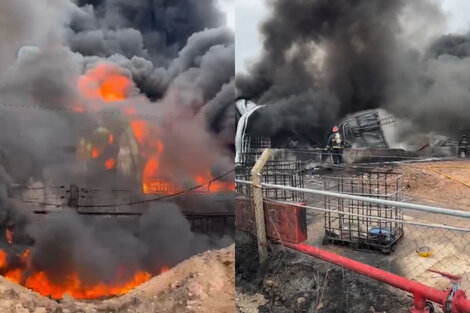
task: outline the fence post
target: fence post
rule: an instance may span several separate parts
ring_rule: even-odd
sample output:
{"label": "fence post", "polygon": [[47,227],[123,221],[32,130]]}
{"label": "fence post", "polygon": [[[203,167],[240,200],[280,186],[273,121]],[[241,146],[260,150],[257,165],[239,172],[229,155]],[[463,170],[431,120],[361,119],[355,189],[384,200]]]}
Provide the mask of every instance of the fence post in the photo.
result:
{"label": "fence post", "polygon": [[255,213],[255,218],[256,228],[258,247],[259,259],[260,263],[265,263],[268,256],[266,244],[267,243],[266,234],[263,203],[263,197],[261,183],[261,172],[271,155],[271,149],[265,149],[260,157],[254,166],[251,171],[252,182],[253,188],[253,197]]}
{"label": "fence post", "polygon": [[79,200],[79,189],[77,185],[70,185],[70,187],[68,191],[67,192],[69,193],[68,197],[68,201],[67,205],[71,208],[73,208],[76,210],[78,210]]}

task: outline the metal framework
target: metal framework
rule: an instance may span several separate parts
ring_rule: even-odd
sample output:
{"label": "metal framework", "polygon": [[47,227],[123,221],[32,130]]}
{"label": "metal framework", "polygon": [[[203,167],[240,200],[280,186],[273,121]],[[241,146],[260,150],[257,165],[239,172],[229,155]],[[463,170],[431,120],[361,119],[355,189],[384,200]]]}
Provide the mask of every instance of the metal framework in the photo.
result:
{"label": "metal framework", "polygon": [[377,111],[367,111],[353,116],[349,119],[341,123],[340,128],[347,144],[350,145],[354,144],[359,147],[389,148],[384,136],[381,126],[388,124],[394,123],[395,121],[394,117],[390,116],[383,119],[380,119]]}
{"label": "metal framework", "polygon": [[[39,187],[34,193],[36,197],[48,192],[55,196],[54,200],[50,203],[38,201],[34,198],[22,195],[20,189],[15,190],[14,198],[31,205],[27,207],[39,222],[45,215],[72,209],[75,213],[85,217],[101,217],[121,219],[134,218],[138,218],[153,208],[143,204],[136,206],[118,205],[121,203],[152,199],[158,199],[154,194],[144,195],[137,190],[106,190],[82,188],[76,185],[70,185],[69,189],[65,186],[55,187]],[[191,227],[191,231],[198,233],[224,235],[228,235],[232,236],[234,232],[234,227],[235,213],[232,209],[225,211],[221,207],[220,211],[211,210],[203,212],[181,211],[188,221]],[[200,197],[210,196],[213,201],[220,201],[218,197],[224,200],[226,196],[223,192],[217,195],[208,193],[204,191],[193,191],[186,193],[189,201],[199,201]],[[162,191],[164,190],[159,190],[159,194],[169,194]],[[112,202],[119,203],[113,206]],[[163,181],[161,186],[166,186]],[[176,197],[173,201],[179,201]],[[57,204],[51,203],[57,200]],[[60,203],[58,199],[62,200]]]}
{"label": "metal framework", "polygon": [[[396,206],[384,204],[379,204],[336,197],[324,197],[324,226],[325,232],[323,244],[341,243],[357,249],[366,249],[390,253],[397,242],[402,238],[404,233],[403,228],[403,209]],[[351,176],[329,177],[324,181],[324,190],[357,196],[386,200],[403,201],[403,174],[392,172],[377,172],[365,172]]]}
{"label": "metal framework", "polygon": [[[298,161],[282,161],[270,160],[265,165],[262,172],[261,181],[263,183],[295,187],[303,188],[304,184],[302,172],[302,163]],[[300,203],[304,201],[303,193],[298,191],[286,190],[281,190],[277,188],[263,188],[263,195],[264,199],[290,201]],[[236,180],[251,180],[252,164],[236,164]],[[251,186],[243,184],[236,184],[236,194],[251,198],[251,194],[252,190]]]}
{"label": "metal framework", "polygon": [[250,164],[254,165],[256,161],[265,149],[271,148],[271,141],[269,137],[257,137],[253,136],[245,135],[242,140],[242,147],[240,153],[240,158],[239,162],[241,163]]}

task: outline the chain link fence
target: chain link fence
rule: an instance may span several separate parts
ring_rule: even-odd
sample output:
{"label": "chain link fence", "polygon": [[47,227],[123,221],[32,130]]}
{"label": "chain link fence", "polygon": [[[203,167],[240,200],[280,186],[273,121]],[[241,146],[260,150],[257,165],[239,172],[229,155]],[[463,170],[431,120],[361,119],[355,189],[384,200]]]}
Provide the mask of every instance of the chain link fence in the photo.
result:
{"label": "chain link fence", "polygon": [[[411,209],[397,205],[372,203],[367,201],[332,196],[313,194],[308,190],[321,190],[362,197],[403,202],[403,174],[384,167],[381,172],[363,170],[357,172],[351,171],[335,176],[330,174],[318,175],[313,179],[308,180],[302,179],[273,182],[272,177],[286,174],[281,165],[277,174],[273,168],[265,171],[266,175],[260,180],[271,185],[263,187],[264,202],[286,203],[306,209],[307,232],[308,238],[304,243],[322,248],[353,259],[439,289],[448,289],[450,285],[449,279],[429,270],[434,270],[453,274],[462,277],[460,288],[470,295],[470,218],[463,216],[457,211],[448,210],[445,215],[422,210]],[[245,177],[239,169],[236,184],[238,194],[250,195],[251,186],[242,182]],[[295,199],[278,197],[284,190],[282,186],[300,187],[295,190]],[[298,175],[298,171],[291,170],[289,176]]]}

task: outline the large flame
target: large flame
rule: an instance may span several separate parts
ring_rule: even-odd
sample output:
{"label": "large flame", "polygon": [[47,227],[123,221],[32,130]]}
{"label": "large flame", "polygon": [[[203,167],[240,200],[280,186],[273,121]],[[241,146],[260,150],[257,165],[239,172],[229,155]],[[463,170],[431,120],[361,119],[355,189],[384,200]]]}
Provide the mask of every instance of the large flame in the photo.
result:
{"label": "large flame", "polygon": [[169,176],[161,171],[161,157],[164,152],[164,146],[162,141],[158,137],[157,131],[147,121],[137,120],[133,120],[130,124],[135,137],[139,144],[140,145],[142,154],[146,161],[142,174],[142,189],[144,194],[161,193],[172,193],[180,189],[173,183],[165,179],[164,176]]}
{"label": "large flame", "polygon": [[[136,112],[134,107],[127,106],[122,109],[123,113],[129,116],[131,129],[139,145],[141,154],[145,163],[142,170],[142,191],[147,194],[158,193],[173,193],[181,190],[183,188],[171,178],[171,170],[162,167],[162,157],[165,152],[164,145],[158,134],[159,130],[147,121],[135,119],[133,116]],[[78,84],[83,96],[89,99],[97,99],[106,102],[112,102],[124,100],[129,96],[129,90],[133,84],[131,80],[120,72],[117,67],[108,63],[100,63],[94,68],[88,71],[79,80]],[[234,183],[215,181],[208,184],[214,177],[206,169],[197,174],[192,179],[198,184],[205,184],[200,190],[213,193],[227,191],[234,191]],[[116,167],[116,159],[108,159],[103,161],[103,167],[108,170]],[[102,154],[99,149],[92,148],[91,155],[92,158],[99,158]],[[115,137],[111,134],[109,140],[109,145],[113,144]]]}
{"label": "large flame", "polygon": [[78,85],[79,89],[86,98],[91,99],[99,99],[108,102],[121,101],[126,99],[130,88],[131,88],[132,84],[131,80],[127,77],[119,72],[116,67],[106,63],[102,63],[90,70],[84,75],[79,78]]}
{"label": "large flame", "polygon": [[[116,280],[122,283],[110,284],[101,282],[90,285],[85,283],[78,273],[72,272],[65,276],[60,283],[54,281],[48,276],[47,272],[35,270],[32,264],[30,251],[26,250],[20,255],[9,255],[4,250],[0,249],[0,274],[10,280],[33,290],[44,296],[60,299],[66,294],[78,299],[93,299],[121,295],[150,279],[151,273],[139,269],[132,273],[127,273],[129,278],[123,282],[123,272],[116,273]],[[162,158],[165,152],[164,144],[159,135],[160,130],[146,121],[134,119],[135,108],[127,106],[121,110],[130,117],[130,126],[134,136],[139,144],[140,153],[145,162],[142,171],[142,189],[144,193],[173,193],[182,189],[174,180],[171,176],[171,169],[163,168],[162,163]],[[109,64],[103,63],[88,71],[78,80],[78,87],[84,97],[91,100],[100,100],[106,102],[113,102],[125,100],[128,96],[133,84],[129,78],[118,71],[116,67]],[[194,175],[193,179],[197,184],[204,185],[206,191],[215,192],[230,191],[234,190],[234,183],[214,181],[209,184],[214,178],[207,169],[202,169],[198,175]],[[87,157],[97,159],[103,156],[103,151],[91,145]],[[115,169],[117,162],[116,158],[107,158],[103,163],[103,168],[108,170]],[[13,245],[13,235],[11,230],[7,229],[5,235],[8,243]],[[107,141],[108,145],[112,145],[120,140],[111,133]],[[77,112],[84,112],[85,108],[81,105],[76,105],[73,109]],[[162,267],[158,273],[166,272],[169,267]],[[89,147],[86,141],[84,146]]]}
{"label": "large flame", "polygon": [[[65,277],[60,283],[53,282],[45,271],[34,271],[31,267],[31,261],[30,250],[27,250],[20,256],[19,261],[13,262],[16,266],[11,269],[8,263],[8,256],[6,252],[0,249],[0,272],[9,280],[22,285],[44,296],[48,296],[57,299],[61,299],[66,294],[77,299],[95,299],[121,295],[128,292],[151,278],[151,274],[144,271],[137,271],[128,279],[125,282],[113,284],[98,283],[91,285],[85,284],[77,273],[71,273]],[[116,274],[116,278],[124,277],[125,271],[123,267]],[[162,273],[170,269],[164,265],[157,274]]]}
{"label": "large flame", "polygon": [[218,180],[214,180],[214,178],[210,172],[206,172],[206,173],[201,175],[197,175],[195,179],[197,184],[200,185],[204,185],[200,188],[207,188],[207,191],[214,193],[226,191],[235,191],[235,184],[232,182],[226,182]]}

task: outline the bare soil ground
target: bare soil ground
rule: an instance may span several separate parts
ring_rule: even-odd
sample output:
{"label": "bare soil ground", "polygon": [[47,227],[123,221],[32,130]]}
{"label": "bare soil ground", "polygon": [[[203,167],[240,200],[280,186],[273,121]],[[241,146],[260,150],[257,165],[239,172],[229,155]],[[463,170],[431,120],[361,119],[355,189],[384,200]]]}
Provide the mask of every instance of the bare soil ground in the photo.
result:
{"label": "bare soil ground", "polygon": [[[405,174],[405,184],[406,190],[405,195],[410,198],[417,200],[421,203],[425,203],[431,205],[439,205],[451,208],[470,211],[470,165],[470,161],[444,161],[442,162],[431,162],[404,164],[399,166],[397,170]],[[462,182],[451,179],[442,174],[449,175]],[[443,174],[437,173],[431,169],[441,171]],[[463,183],[468,184],[469,186],[464,185]]]}
{"label": "bare soil ground", "polygon": [[154,313],[158,312],[177,313],[184,312],[219,313],[234,313],[235,290],[235,249],[233,245],[227,248],[216,251],[209,251],[193,257],[161,275],[154,278],[125,295],[110,299],[98,301],[78,301],[68,298],[58,302],[43,297],[29,290],[0,277],[0,312],[5,313]]}

